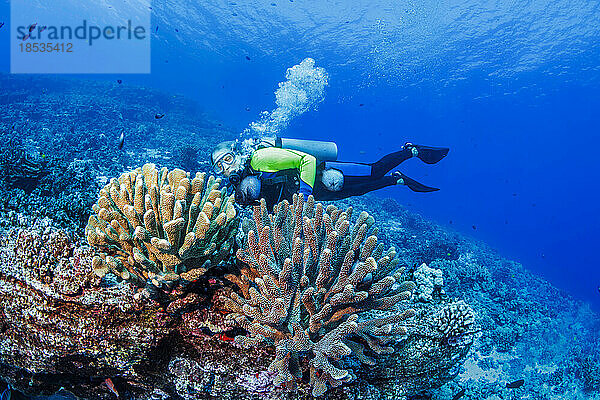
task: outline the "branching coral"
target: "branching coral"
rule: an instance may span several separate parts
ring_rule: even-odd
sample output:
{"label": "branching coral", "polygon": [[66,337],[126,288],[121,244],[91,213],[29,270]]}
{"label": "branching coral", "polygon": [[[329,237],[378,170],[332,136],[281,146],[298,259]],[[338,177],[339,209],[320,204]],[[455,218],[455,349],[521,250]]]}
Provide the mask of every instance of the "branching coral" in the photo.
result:
{"label": "branching coral", "polygon": [[270,367],[276,385],[293,385],[296,378],[300,378],[307,359],[313,396],[321,396],[327,389],[327,383],[333,388],[353,379],[352,373],[341,367],[337,361],[353,353],[364,363],[372,364],[376,362],[364,352],[384,353],[391,353],[393,349],[389,344],[395,336],[405,334],[407,330],[400,323],[414,314],[413,310],[400,311],[394,308],[399,302],[410,298],[414,282],[398,282],[400,271],[391,276],[380,272],[394,267],[397,263],[393,249],[386,251],[375,235],[367,236],[375,221],[365,212],[361,213],[354,225],[350,224],[352,209],[342,211],[331,205],[325,210],[322,204],[315,204],[312,195],[305,203],[302,196],[295,195],[292,206],[286,201],[276,205],[272,214],[268,214],[264,200],[254,208],[254,220],[246,220],[245,245],[236,255],[245,264],[240,275],[226,276],[240,288],[241,295],[235,292],[220,298],[230,312],[229,319],[249,332],[249,336],[237,336],[235,341],[246,348],[265,343],[276,346],[276,356]]}
{"label": "branching coral", "polygon": [[473,330],[474,322],[474,314],[472,309],[468,305],[461,301],[444,308],[437,314],[435,321],[435,325],[438,331],[446,338],[455,338],[465,334],[469,333]]}
{"label": "branching coral", "polygon": [[220,180],[198,172],[192,180],[185,171],[178,169],[169,172],[165,167],[158,171],[153,164],[146,164],[141,168],[122,174],[118,180],[113,178],[100,192],[99,200],[93,207],[95,214],[90,217],[85,231],[89,243],[102,251],[101,255],[94,258],[93,264],[95,272],[101,277],[110,270],[120,278],[143,286],[149,281],[155,286],[169,292],[179,283],[197,280],[211,266],[218,264],[231,253],[236,229],[236,211],[231,197],[227,198],[225,189],[219,190]]}

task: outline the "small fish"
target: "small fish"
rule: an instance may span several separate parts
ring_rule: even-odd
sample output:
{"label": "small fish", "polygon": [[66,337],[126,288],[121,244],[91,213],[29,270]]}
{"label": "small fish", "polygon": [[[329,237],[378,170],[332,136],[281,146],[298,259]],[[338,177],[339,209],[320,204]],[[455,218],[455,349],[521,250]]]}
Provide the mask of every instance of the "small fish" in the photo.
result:
{"label": "small fish", "polygon": [[155,119],[160,119],[164,117],[165,116],[164,112],[163,114],[155,114]]}
{"label": "small fish", "polygon": [[159,28],[159,26],[156,26],[155,32],[158,32]]}
{"label": "small fish", "polygon": [[2,28],[3,27],[5,23],[3,22],[0,23],[0,28]]}
{"label": "small fish", "polygon": [[105,381],[104,381],[107,386],[111,392],[115,394],[118,399],[120,397],[118,392],[115,387],[114,384],[110,378],[106,378]]}
{"label": "small fish", "polygon": [[453,221],[451,220],[449,220],[449,224],[453,224]]}
{"label": "small fish", "polygon": [[246,60],[250,61],[252,59],[247,55],[245,56]]}
{"label": "small fish", "polygon": [[598,291],[600,294],[600,284],[598,287]]}
{"label": "small fish", "polygon": [[246,107],[245,109],[246,111],[250,111],[250,107]]}
{"label": "small fish", "polygon": [[11,126],[11,131],[15,129],[16,123],[13,123],[12,128]]}
{"label": "small fish", "polygon": [[120,84],[122,83],[122,80],[121,79],[117,79],[117,83]]}
{"label": "small fish", "polygon": [[33,23],[35,24],[30,25],[28,29],[30,33],[34,30],[37,25],[37,23]]}
{"label": "small fish", "polygon": [[475,230],[477,229],[477,226],[476,225],[472,225],[472,229]]}
{"label": "small fish", "polygon": [[124,130],[122,130],[120,135],[118,149],[121,150],[123,148],[124,144],[125,137],[124,134]]}
{"label": "small fish", "polygon": [[31,34],[28,34],[24,36],[22,40],[24,41],[28,39],[29,39],[30,35]]}
{"label": "small fish", "polygon": [[362,103],[361,103],[360,102],[359,107],[362,107],[366,104]]}
{"label": "small fish", "polygon": [[466,389],[462,388],[464,389],[461,390],[456,394],[452,397],[452,400],[458,400],[463,397],[466,392]]}
{"label": "small fish", "polygon": [[524,383],[525,382],[524,379],[520,379],[513,382],[508,383],[506,384],[506,388],[513,389],[520,388]]}
{"label": "small fish", "polygon": [[174,30],[177,32],[179,32],[179,30],[177,29]]}

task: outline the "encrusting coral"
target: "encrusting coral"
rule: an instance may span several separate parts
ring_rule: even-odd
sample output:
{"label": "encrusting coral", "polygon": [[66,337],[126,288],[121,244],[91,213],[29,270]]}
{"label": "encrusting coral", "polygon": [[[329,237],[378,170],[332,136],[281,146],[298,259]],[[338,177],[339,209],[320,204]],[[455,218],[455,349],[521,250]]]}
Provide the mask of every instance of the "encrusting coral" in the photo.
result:
{"label": "encrusting coral", "polygon": [[235,341],[246,348],[265,343],[275,346],[276,356],[269,369],[276,374],[274,385],[294,385],[295,378],[301,378],[307,359],[313,396],[321,396],[327,389],[327,382],[332,388],[354,379],[352,372],[343,368],[338,361],[352,353],[363,363],[372,364],[376,362],[364,352],[369,351],[379,354],[393,352],[393,347],[387,346],[396,336],[406,334],[406,328],[400,324],[415,313],[412,309],[400,310],[394,307],[401,301],[409,299],[414,288],[413,281],[399,282],[401,271],[388,275],[397,265],[393,248],[385,252],[382,244],[378,244],[373,219],[365,212],[361,213],[354,225],[350,224],[352,209],[342,211],[331,205],[325,209],[321,203],[315,204],[312,196],[305,202],[302,196],[295,195],[291,206],[286,200],[276,205],[272,214],[268,214],[264,200],[254,208],[254,218],[245,220],[245,247],[237,251],[237,256],[244,264],[239,275],[225,276],[240,288],[241,294],[234,292],[220,298],[225,308],[231,312],[229,319],[249,332],[249,336],[237,335]]}
{"label": "encrusting coral", "polygon": [[236,211],[233,205],[233,198],[227,196],[225,188],[219,190],[220,180],[199,172],[191,179],[188,173],[177,168],[169,172],[165,167],[158,171],[154,164],[146,164],[142,167],[121,175],[118,180],[113,178],[100,192],[99,200],[93,207],[95,215],[90,216],[86,230],[88,243],[103,252],[93,260],[94,270],[99,277],[111,271],[121,279],[133,282],[143,288],[149,281],[156,287],[173,294],[179,283],[195,281],[211,267],[216,265],[230,255],[236,232]]}

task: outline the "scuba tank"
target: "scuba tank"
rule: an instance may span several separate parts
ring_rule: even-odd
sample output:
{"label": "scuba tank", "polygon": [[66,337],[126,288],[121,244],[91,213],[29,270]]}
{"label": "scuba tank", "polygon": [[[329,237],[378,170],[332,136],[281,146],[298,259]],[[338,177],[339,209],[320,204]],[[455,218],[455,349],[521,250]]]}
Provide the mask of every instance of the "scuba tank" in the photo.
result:
{"label": "scuba tank", "polygon": [[318,164],[327,161],[336,161],[338,153],[337,144],[334,142],[309,140],[284,138],[278,137],[271,138],[262,138],[260,145],[300,151],[311,155],[317,158]]}

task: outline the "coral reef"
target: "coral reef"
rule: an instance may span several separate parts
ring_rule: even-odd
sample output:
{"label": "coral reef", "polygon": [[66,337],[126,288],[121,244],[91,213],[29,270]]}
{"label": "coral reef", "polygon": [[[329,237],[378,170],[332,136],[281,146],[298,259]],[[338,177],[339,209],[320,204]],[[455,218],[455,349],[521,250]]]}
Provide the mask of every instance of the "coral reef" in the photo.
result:
{"label": "coral reef", "polygon": [[184,169],[193,172],[197,171],[199,169],[200,165],[198,161],[198,153],[200,149],[198,146],[185,143],[176,149],[174,157],[178,160],[179,165]]}
{"label": "coral reef", "polygon": [[93,207],[95,215],[90,216],[86,232],[88,243],[101,251],[100,255],[95,257],[93,262],[96,274],[102,278],[109,270],[120,279],[130,281],[144,288],[149,281],[156,288],[179,295],[183,294],[182,289],[187,283],[195,281],[211,267],[219,264],[231,254],[236,232],[236,213],[232,197],[227,197],[225,188],[219,190],[220,180],[199,172],[191,180],[188,172],[178,169],[170,171],[165,167],[158,171],[154,164],[146,164],[142,167],[121,175],[118,180],[113,178],[100,192],[99,200]]}
{"label": "coral reef", "polygon": [[[193,399],[207,398],[218,393],[229,399],[241,398],[246,391],[236,383],[237,373],[250,375],[267,367],[261,354],[246,350],[242,352],[220,339],[218,335],[208,335],[189,329],[203,325],[212,327],[225,326],[219,313],[210,312],[211,323],[206,319],[208,314],[199,312],[211,305],[211,293],[201,296],[190,293],[183,305],[166,310],[152,299],[137,296],[135,286],[125,283],[107,286],[94,272],[92,266],[93,249],[75,244],[61,231],[47,227],[42,229],[12,229],[0,242],[0,375],[15,388],[29,395],[52,394],[63,388],[84,399],[110,399],[115,398],[103,382],[109,377],[124,398],[150,398],[152,393],[164,393],[166,398],[176,398],[179,389],[193,386],[194,379],[200,378],[208,384],[197,385],[197,392],[181,389]],[[203,369],[197,370],[190,376],[171,376],[181,370],[181,359],[190,359],[190,365],[202,365]],[[231,364],[222,363],[224,359],[237,361]]]}
{"label": "coral reef", "polygon": [[[340,366],[339,359],[352,354],[368,365],[376,364],[364,351],[380,354],[393,353],[393,347],[387,345],[396,337],[408,333],[402,323],[413,316],[414,311],[408,307],[394,308],[398,303],[410,298],[414,283],[409,281],[401,282],[401,271],[389,276],[383,271],[392,270],[396,263],[394,250],[384,251],[383,245],[378,245],[375,227],[372,235],[367,236],[375,221],[364,211],[354,224],[350,224],[352,209],[342,211],[335,207],[315,203],[311,195],[305,203],[302,195],[295,195],[292,206],[286,201],[276,205],[272,214],[268,214],[264,200],[254,208],[254,219],[247,221],[244,248],[238,251],[237,256],[244,264],[240,274],[226,276],[240,288],[241,295],[235,292],[221,298],[225,307],[231,311],[230,319],[249,332],[249,336],[236,336],[235,341],[244,347],[253,347],[265,342],[276,347],[276,357],[268,369],[275,374],[274,385],[294,385],[296,379],[301,378],[305,362],[308,366],[313,396],[320,396],[327,390],[327,386],[336,387],[355,378],[351,371]],[[374,310],[390,310],[390,313],[375,313]],[[309,361],[302,355],[309,353]]]}
{"label": "coral reef", "polygon": [[[51,217],[57,225],[82,237],[99,189],[106,183],[106,177],[117,176],[149,161],[171,169],[182,168],[191,171],[210,171],[209,161],[184,166],[181,154],[172,150],[196,145],[200,160],[208,160],[213,146],[225,137],[232,137],[235,133],[202,111],[194,101],[183,97],[129,84],[118,85],[117,82],[55,79],[47,76],[24,76],[0,74],[0,163],[11,139],[17,138],[19,146],[29,159],[42,167],[42,172],[39,176],[16,185],[10,184],[0,175],[0,219],[8,210],[40,217]],[[124,149],[118,149],[118,139],[122,130],[125,135]],[[153,117],[158,109],[167,116],[159,121]]]}
{"label": "coral reef", "polygon": [[441,289],[443,285],[443,278],[441,269],[430,268],[427,264],[423,263],[418,267],[414,273],[414,280],[416,284],[415,295],[419,301],[428,302],[433,301],[435,296],[441,296]]}
{"label": "coral reef", "polygon": [[[10,229],[0,240],[0,374],[14,388],[29,395],[51,394],[64,389],[84,399],[114,399],[104,381],[110,377],[121,397],[134,399],[179,398],[190,400],[214,398],[233,399],[252,399],[258,395],[265,399],[279,399],[283,397],[310,398],[313,391],[308,382],[298,382],[298,391],[293,396],[275,385],[279,371],[269,372],[269,366],[278,363],[277,352],[266,346],[243,348],[232,345],[231,339],[237,332],[231,330],[229,317],[220,312],[224,296],[230,298],[232,289],[225,286],[218,276],[212,275],[203,291],[190,293],[164,307],[150,297],[140,296],[136,286],[128,281],[110,284],[95,274],[92,264],[94,249],[78,244],[62,231],[54,229],[48,221],[27,221],[32,227]],[[346,319],[346,324],[356,332],[338,344],[352,349],[353,354],[340,360],[337,369],[351,371],[357,378],[340,388],[328,390],[330,399],[366,398],[385,399],[392,393],[398,398],[443,384],[453,377],[470,346],[463,344],[449,346],[435,327],[434,319],[445,305],[414,303],[417,317],[399,322],[408,329],[402,340],[386,343],[374,366],[361,367],[360,360],[369,362],[369,348],[379,348],[379,339],[385,341],[394,326],[382,323],[391,315],[393,319],[402,314],[401,310],[367,311],[358,314],[359,320]],[[322,337],[315,345],[315,351],[324,348],[331,336],[317,334]],[[378,281],[376,273],[373,282],[363,281],[365,289],[372,290]],[[315,337],[308,328],[306,333],[310,342]],[[364,343],[364,353],[359,353],[359,341]],[[374,296],[374,301],[385,302],[385,298]],[[326,359],[321,362],[338,363]]]}

